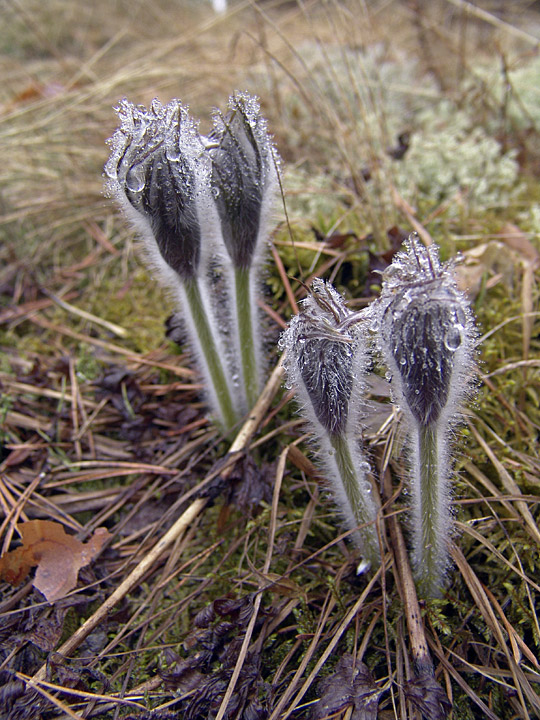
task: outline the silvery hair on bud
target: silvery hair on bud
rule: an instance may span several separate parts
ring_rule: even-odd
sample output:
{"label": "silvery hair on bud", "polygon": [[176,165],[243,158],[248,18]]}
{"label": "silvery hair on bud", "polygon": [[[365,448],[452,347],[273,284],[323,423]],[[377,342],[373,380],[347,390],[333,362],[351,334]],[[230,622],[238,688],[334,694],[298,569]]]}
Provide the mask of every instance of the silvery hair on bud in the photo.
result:
{"label": "silvery hair on bud", "polygon": [[435,424],[440,420],[445,423],[456,413],[470,385],[474,369],[474,352],[476,337],[473,316],[466,298],[456,285],[452,263],[441,264],[437,246],[424,247],[415,233],[405,243],[406,251],[397,253],[392,263],[384,274],[381,296],[372,309],[379,335],[379,345],[386,363],[391,373],[396,400],[404,412],[409,413],[413,422],[425,427]]}
{"label": "silvery hair on bud", "polygon": [[209,254],[221,243],[219,219],[210,190],[210,163],[204,156],[204,150],[194,122],[183,105],[176,99],[165,105],[154,99],[149,109],[142,106],[136,106],[124,99],[116,109],[121,124],[110,140],[111,154],[105,167],[108,193],[114,197],[142,239],[149,258],[166,285],[176,290],[178,279],[187,280],[205,272]]}
{"label": "silvery hair on bud", "polygon": [[228,109],[225,114],[215,110],[213,130],[208,139],[208,151],[212,159],[212,172],[211,179],[215,200],[221,220],[224,243],[235,268],[246,269],[258,260],[261,252],[266,247],[269,219],[278,185],[277,169],[279,162],[279,156],[268,133],[266,120],[262,117],[258,99],[244,92],[229,97]]}
{"label": "silvery hair on bud", "polygon": [[[364,378],[368,361],[366,336],[362,324],[350,321],[352,314],[341,296],[329,283],[315,278],[311,288],[311,294],[303,301],[300,313],[292,319],[280,342],[280,346],[285,352],[284,364],[288,379],[288,386],[295,389],[304,415],[314,433],[319,450],[318,454],[335,501],[350,529],[361,523],[372,523],[367,532],[373,536],[370,540],[372,560],[379,559],[374,523],[378,509],[375,503],[369,478],[369,466],[362,454],[360,444],[361,420],[364,395]],[[362,550],[366,545],[360,531],[352,536],[356,543]],[[344,479],[343,464],[345,455],[351,471]],[[339,445],[347,448],[340,458],[335,448]],[[350,475],[354,475],[354,487],[350,487]]]}

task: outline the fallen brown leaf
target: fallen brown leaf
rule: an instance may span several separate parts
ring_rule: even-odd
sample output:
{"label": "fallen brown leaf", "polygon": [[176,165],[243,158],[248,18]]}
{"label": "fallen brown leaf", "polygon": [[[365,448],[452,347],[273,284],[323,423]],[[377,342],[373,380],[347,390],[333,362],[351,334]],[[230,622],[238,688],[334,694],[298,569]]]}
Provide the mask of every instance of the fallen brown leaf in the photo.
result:
{"label": "fallen brown leaf", "polygon": [[528,237],[519,227],[511,223],[506,223],[503,227],[500,233],[501,240],[510,248],[516,252],[523,261],[538,264],[540,260],[540,254]]}
{"label": "fallen brown leaf", "polygon": [[13,585],[17,585],[23,581],[32,567],[38,565],[33,584],[45,597],[51,603],[63,597],[76,586],[79,570],[90,563],[99,553],[110,534],[105,528],[98,528],[86,544],[65,533],[63,526],[53,521],[33,520],[16,526],[21,536],[22,546],[0,557],[0,577]]}

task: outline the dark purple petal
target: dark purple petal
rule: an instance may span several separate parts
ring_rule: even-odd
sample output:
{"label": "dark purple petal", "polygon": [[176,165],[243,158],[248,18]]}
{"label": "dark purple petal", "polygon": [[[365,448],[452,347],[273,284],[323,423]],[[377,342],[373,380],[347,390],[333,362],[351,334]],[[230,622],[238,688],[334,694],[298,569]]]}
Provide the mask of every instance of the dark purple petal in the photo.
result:
{"label": "dark purple petal", "polygon": [[158,248],[165,262],[184,279],[195,276],[199,264],[201,248],[201,230],[197,215],[196,200],[188,189],[194,186],[194,171],[185,159],[173,162],[168,159],[164,151],[159,151],[153,158],[147,169],[145,186],[140,198],[128,191],[127,197],[136,209],[142,208],[149,219]]}
{"label": "dark purple petal", "polygon": [[436,293],[433,288],[428,296],[420,290],[402,308],[402,299],[398,298],[388,306],[386,313],[392,315],[388,340],[398,370],[401,376],[402,388],[409,409],[417,421],[424,426],[436,422],[447,403],[453,375],[455,353],[462,343],[462,334],[465,328],[466,320],[463,310],[452,293],[441,288]]}
{"label": "dark purple petal", "polygon": [[267,196],[273,194],[275,170],[275,152],[267,132],[265,120],[261,117],[258,101],[245,93],[230,97],[228,115],[216,114],[213,131],[210,137],[209,153],[212,159],[212,185],[221,224],[223,238],[228,252],[235,267],[246,269],[251,265],[257,247]]}

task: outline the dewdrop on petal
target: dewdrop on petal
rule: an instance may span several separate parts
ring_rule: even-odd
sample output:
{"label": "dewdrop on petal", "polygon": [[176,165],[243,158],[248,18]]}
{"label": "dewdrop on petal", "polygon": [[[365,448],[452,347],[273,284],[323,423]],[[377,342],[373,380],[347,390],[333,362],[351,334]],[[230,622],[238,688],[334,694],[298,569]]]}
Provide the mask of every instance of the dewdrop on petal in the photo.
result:
{"label": "dewdrop on petal", "polygon": [[214,234],[217,223],[209,189],[209,166],[202,161],[203,150],[193,121],[184,107],[176,99],[164,106],[155,99],[149,109],[122,100],[116,109],[120,120],[120,126],[109,142],[113,150],[104,170],[109,179],[107,185],[109,192],[120,204],[141,235],[150,254],[165,276],[170,275],[169,268],[184,280],[195,276],[199,269],[202,235]]}
{"label": "dewdrop on petal", "polygon": [[369,478],[369,466],[362,454],[360,444],[361,419],[360,414],[364,391],[364,378],[368,359],[365,332],[338,292],[328,283],[316,278],[312,285],[310,297],[303,301],[300,313],[292,319],[280,342],[280,347],[285,350],[284,364],[290,386],[295,389],[303,412],[310,425],[318,445],[318,456],[334,498],[349,528],[357,528],[352,536],[364,555],[364,561],[358,566],[362,570],[380,565],[380,549],[376,526],[378,508]]}

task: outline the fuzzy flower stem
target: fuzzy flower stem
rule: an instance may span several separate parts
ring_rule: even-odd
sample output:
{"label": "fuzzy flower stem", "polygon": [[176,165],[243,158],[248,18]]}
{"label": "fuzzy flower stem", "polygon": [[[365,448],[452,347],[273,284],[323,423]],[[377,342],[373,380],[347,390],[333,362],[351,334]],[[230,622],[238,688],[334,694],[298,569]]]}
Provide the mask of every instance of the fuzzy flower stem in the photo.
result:
{"label": "fuzzy flower stem", "polygon": [[436,597],[440,595],[442,587],[441,576],[441,568],[446,564],[447,548],[447,518],[449,514],[446,486],[446,472],[439,449],[437,425],[415,427],[413,442],[414,463],[419,469],[417,480],[419,484],[413,529],[414,540],[413,544],[417,551],[415,562],[417,570],[417,581],[422,595],[426,597]]}
{"label": "fuzzy flower stem", "polygon": [[255,405],[259,394],[259,374],[257,364],[257,356],[255,347],[252,308],[250,268],[236,267],[235,272],[235,297],[242,370],[247,404],[249,410]]}
{"label": "fuzzy flower stem", "polygon": [[208,372],[212,382],[224,427],[229,430],[235,425],[238,419],[235,412],[222,364],[203,304],[199,285],[197,279],[189,279],[184,282],[183,286],[196,333],[200,352],[207,366]]}
{"label": "fuzzy flower stem", "polygon": [[362,548],[364,559],[373,567],[377,567],[381,561],[380,550],[376,528],[373,522],[373,503],[370,496],[367,503],[353,460],[353,455],[346,434],[332,434],[330,438],[330,442],[335,452],[335,461],[339,471],[339,477],[343,485],[343,489],[345,493],[357,524],[361,526]]}

